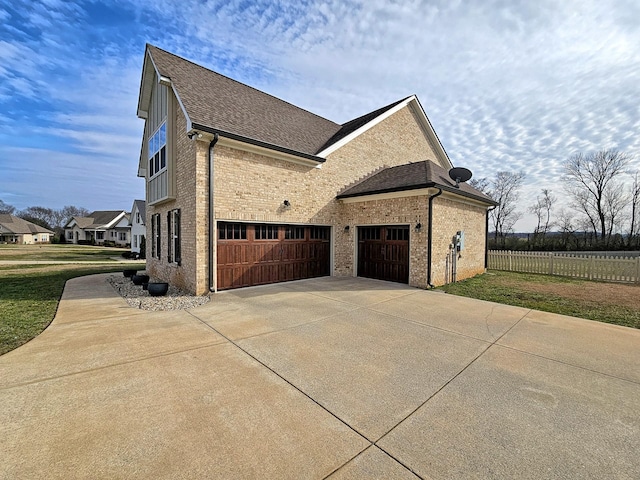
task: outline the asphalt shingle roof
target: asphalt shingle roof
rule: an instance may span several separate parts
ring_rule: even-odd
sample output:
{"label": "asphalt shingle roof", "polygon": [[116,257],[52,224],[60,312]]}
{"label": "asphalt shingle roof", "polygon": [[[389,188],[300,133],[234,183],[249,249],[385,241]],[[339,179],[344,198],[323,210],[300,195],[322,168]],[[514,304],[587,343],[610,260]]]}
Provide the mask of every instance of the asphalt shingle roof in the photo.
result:
{"label": "asphalt shingle roof", "polygon": [[217,73],[151,45],[147,45],[154,64],[161,75],[170,78],[192,122],[203,126],[310,155],[316,154],[327,141],[342,128],[342,126],[277,98]]}
{"label": "asphalt shingle roof", "polygon": [[53,234],[54,232],[50,230],[28,221],[10,214],[0,214],[0,224],[8,231],[15,234],[27,234],[44,233]]}
{"label": "asphalt shingle roof", "polygon": [[447,170],[431,161],[427,160],[420,162],[386,168],[373,174],[355,185],[349,187],[339,194],[337,198],[348,198],[375,194],[410,190],[422,188],[437,187],[464,196],[476,199],[489,204],[497,204],[485,194],[465,183],[461,183],[457,188],[455,182],[450,178]]}

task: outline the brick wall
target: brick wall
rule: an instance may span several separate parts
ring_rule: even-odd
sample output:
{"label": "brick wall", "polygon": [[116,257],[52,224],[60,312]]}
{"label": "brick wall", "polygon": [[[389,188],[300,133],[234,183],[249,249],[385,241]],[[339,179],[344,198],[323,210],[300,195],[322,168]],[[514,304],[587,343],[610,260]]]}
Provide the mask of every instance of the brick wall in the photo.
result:
{"label": "brick wall", "polygon": [[[410,107],[405,107],[329,155],[326,162],[319,168],[292,163],[218,144],[214,149],[214,215],[216,220],[222,220],[329,225],[333,227],[334,249],[333,253],[334,275],[351,276],[355,274],[355,238],[357,225],[410,225],[410,285],[426,287],[427,217],[427,196],[418,196],[353,203],[343,203],[334,199],[343,189],[383,167],[425,160],[440,163]],[[208,213],[207,209],[208,167],[207,155],[209,140],[190,140],[186,135],[186,121],[175,101],[171,97],[174,123],[172,130],[176,143],[176,200],[147,208],[147,225],[150,230],[150,214],[160,213],[162,220],[162,258],[158,261],[150,258],[152,236],[147,237],[148,270],[152,276],[163,279],[194,293],[205,294],[208,290]],[[434,275],[438,282],[445,279],[445,260],[448,249],[447,237],[462,227],[465,231],[467,248],[458,264],[458,279],[484,268],[484,209],[439,199],[435,218],[438,246],[434,246]],[[181,207],[182,237],[182,267],[167,264],[166,211]],[[414,225],[422,222],[423,229],[417,233]],[[283,204],[285,198],[292,204],[287,209]],[[478,242],[483,256],[478,253],[474,242]],[[462,205],[463,218],[459,219],[458,210]],[[351,227],[348,233],[343,230],[348,223]]]}

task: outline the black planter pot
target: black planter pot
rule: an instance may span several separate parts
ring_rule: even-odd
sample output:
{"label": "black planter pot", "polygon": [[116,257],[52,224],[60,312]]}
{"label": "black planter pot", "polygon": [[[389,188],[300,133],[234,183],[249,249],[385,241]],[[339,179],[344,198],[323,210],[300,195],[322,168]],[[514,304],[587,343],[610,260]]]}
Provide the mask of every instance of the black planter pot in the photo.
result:
{"label": "black planter pot", "polygon": [[127,269],[126,268],[123,272],[124,277],[129,277],[129,278],[137,274],[137,270]]}
{"label": "black planter pot", "polygon": [[165,296],[168,290],[168,283],[148,283],[148,291],[151,296]]}
{"label": "black planter pot", "polygon": [[149,276],[147,275],[137,275],[137,274],[130,277],[132,278],[132,282],[136,285],[141,285],[144,283],[148,283],[149,281]]}

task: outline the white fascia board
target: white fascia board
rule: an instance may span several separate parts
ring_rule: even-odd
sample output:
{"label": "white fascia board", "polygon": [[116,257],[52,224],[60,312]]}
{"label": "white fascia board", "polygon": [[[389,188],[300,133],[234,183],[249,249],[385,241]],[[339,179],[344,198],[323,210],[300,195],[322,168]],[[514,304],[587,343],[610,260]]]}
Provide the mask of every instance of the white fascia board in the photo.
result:
{"label": "white fascia board", "polygon": [[113,220],[106,224],[101,227],[102,228],[108,229],[113,228],[113,226],[119,222],[121,218],[127,214],[125,213],[127,212],[123,211],[121,213],[116,216]]}
{"label": "white fascia board", "polygon": [[[282,152],[247,143],[221,136],[220,136],[217,145],[257,154],[271,158],[285,161],[310,167],[318,167],[318,162]],[[210,141],[208,140],[214,137],[210,134],[203,132],[203,140]]]}
{"label": "white fascia board", "polygon": [[[366,195],[355,197],[351,197],[340,199],[338,200],[346,204],[357,203],[379,200],[384,200],[417,196],[430,196],[438,193],[438,187],[431,187],[429,188],[425,188],[375,194]],[[483,202],[451,192],[443,190],[441,196],[443,198],[468,205],[490,208],[487,204]]]}
{"label": "white fascia board", "polygon": [[374,194],[365,195],[354,197],[350,197],[339,199],[339,201],[347,204],[354,203],[359,203],[378,200],[383,200],[416,196],[428,196],[438,192],[436,188],[421,188],[419,189],[407,190]]}
{"label": "white fascia board", "polygon": [[435,152],[441,161],[442,167],[448,170],[454,167],[437,135],[430,121],[416,96],[415,95],[410,98],[414,111],[417,115],[429,139],[435,150]]}
{"label": "white fascia board", "polygon": [[333,144],[317,154],[317,156],[326,158],[326,156],[334,152],[348,143],[360,135],[384,120],[409,104],[416,97],[414,96],[408,98],[394,107],[388,110],[337,142]]}

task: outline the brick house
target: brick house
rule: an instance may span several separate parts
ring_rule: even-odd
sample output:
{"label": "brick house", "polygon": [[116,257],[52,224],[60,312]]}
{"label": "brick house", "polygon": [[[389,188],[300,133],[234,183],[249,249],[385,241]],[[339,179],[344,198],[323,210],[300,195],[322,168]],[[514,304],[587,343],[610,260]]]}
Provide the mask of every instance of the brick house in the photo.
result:
{"label": "brick house", "polygon": [[363,276],[406,283],[422,288],[472,276],[485,271],[487,212],[496,202],[463,182],[458,185],[447,173],[453,166],[416,97],[411,96],[340,125],[148,44],[144,59],[137,115],[145,121],[138,175],[146,179],[147,270],[153,276],[197,294],[226,289],[320,276]]}

